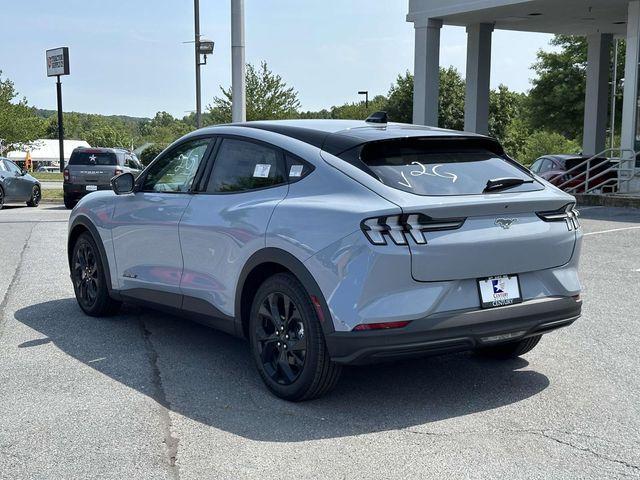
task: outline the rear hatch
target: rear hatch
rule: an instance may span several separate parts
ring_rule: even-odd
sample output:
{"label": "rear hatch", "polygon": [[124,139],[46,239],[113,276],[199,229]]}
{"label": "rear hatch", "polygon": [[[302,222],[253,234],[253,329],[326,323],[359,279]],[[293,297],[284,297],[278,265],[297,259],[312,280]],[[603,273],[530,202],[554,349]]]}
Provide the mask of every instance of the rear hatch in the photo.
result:
{"label": "rear hatch", "polygon": [[573,202],[571,197],[553,188],[546,188],[525,169],[505,156],[498,145],[484,139],[457,139],[410,138],[368,143],[359,149],[360,166],[385,184],[379,191],[386,198],[402,207],[404,228],[422,234],[416,242],[406,234],[412,258],[412,276],[419,281],[441,281],[513,274],[545,269],[564,265],[571,259],[576,241],[575,225],[549,213],[557,210],[562,211]]}
{"label": "rear hatch", "polygon": [[69,182],[73,184],[82,185],[108,186],[111,178],[116,174],[116,170],[118,166],[117,156],[115,152],[96,149],[85,149],[81,150],[74,150],[70,158],[68,166],[69,176]]}

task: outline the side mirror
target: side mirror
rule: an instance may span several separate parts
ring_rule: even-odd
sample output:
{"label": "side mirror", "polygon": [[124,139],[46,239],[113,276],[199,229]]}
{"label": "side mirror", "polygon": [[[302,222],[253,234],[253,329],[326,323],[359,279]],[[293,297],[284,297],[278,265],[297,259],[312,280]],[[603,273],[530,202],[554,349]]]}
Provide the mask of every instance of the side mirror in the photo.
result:
{"label": "side mirror", "polygon": [[117,195],[121,195],[133,193],[135,185],[135,178],[132,174],[127,172],[116,176],[111,179],[110,183],[113,190]]}
{"label": "side mirror", "polygon": [[28,172],[24,169],[22,169],[20,173],[21,176],[23,176],[27,175]]}

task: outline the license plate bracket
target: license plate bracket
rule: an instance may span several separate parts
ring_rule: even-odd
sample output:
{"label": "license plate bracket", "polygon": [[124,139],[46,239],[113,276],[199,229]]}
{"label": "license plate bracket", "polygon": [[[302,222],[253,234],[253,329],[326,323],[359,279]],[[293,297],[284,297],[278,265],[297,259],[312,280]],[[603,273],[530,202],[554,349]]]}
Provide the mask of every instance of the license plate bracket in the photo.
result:
{"label": "license plate bracket", "polygon": [[518,275],[501,275],[478,279],[478,288],[482,308],[492,308],[511,305],[521,303],[522,299]]}

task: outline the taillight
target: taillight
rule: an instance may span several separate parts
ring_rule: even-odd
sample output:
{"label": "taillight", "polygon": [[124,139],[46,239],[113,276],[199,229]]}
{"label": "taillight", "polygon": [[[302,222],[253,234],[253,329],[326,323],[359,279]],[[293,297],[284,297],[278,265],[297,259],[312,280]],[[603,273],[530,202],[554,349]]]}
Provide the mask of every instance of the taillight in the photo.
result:
{"label": "taillight", "polygon": [[65,168],[63,171],[63,182],[69,182],[70,180],[70,176],[68,168]]}
{"label": "taillight", "polygon": [[121,174],[125,172],[122,169],[118,168],[116,168],[114,172],[114,176],[120,175]]}
{"label": "taillight", "polygon": [[361,229],[369,241],[375,245],[387,245],[386,237],[388,237],[397,245],[408,245],[409,236],[417,244],[426,244],[427,242],[424,232],[428,232],[459,229],[467,219],[460,218],[435,219],[421,213],[407,214],[377,217],[366,219],[361,222]]}
{"label": "taillight", "polygon": [[545,222],[565,222],[569,231],[580,229],[580,224],[578,219],[579,213],[575,208],[575,203],[570,203],[556,210],[540,212],[536,212],[536,215]]}
{"label": "taillight", "polygon": [[393,329],[406,327],[411,321],[395,321],[393,322],[374,323],[368,324],[360,324],[353,328],[353,331],[383,330],[384,329]]}

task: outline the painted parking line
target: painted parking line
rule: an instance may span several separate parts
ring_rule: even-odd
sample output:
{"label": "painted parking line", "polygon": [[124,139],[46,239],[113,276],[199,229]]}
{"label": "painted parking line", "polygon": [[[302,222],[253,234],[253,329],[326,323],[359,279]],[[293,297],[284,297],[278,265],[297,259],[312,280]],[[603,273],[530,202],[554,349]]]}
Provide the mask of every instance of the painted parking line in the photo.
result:
{"label": "painted parking line", "polygon": [[584,237],[585,236],[608,233],[622,231],[638,229],[640,229],[640,226],[631,226],[633,227],[628,227],[612,229],[600,231],[584,233]]}

